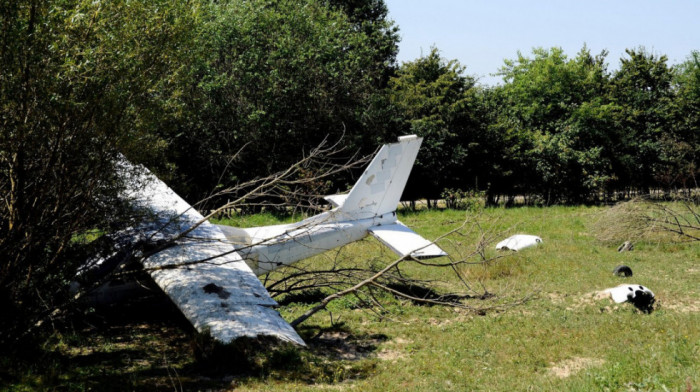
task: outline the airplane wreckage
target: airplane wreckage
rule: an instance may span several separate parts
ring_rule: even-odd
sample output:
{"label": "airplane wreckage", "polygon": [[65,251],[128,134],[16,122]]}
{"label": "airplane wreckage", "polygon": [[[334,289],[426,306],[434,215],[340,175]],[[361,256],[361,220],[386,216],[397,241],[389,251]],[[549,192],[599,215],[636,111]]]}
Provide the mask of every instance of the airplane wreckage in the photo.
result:
{"label": "airplane wreckage", "polygon": [[242,229],[211,224],[198,212],[146,169],[139,170],[136,180],[145,184],[142,189],[134,190],[128,195],[140,206],[151,212],[153,219],[121,235],[113,257],[95,258],[85,269],[114,269],[114,265],[105,267],[116,254],[141,240],[172,242],[172,245],[145,258],[141,264],[155,282],[199,332],[208,333],[216,340],[226,344],[240,337],[270,336],[300,345],[306,344],[292,327],[273,309],[277,304],[257,277],[281,267],[363,238],[371,234],[401,257],[429,258],[447,255],[438,246],[421,237],[397,220],[396,210],[423,138],[412,135],[400,137],[397,143],[383,145],[349,193],[325,197],[334,207],[330,210],[295,223]]}

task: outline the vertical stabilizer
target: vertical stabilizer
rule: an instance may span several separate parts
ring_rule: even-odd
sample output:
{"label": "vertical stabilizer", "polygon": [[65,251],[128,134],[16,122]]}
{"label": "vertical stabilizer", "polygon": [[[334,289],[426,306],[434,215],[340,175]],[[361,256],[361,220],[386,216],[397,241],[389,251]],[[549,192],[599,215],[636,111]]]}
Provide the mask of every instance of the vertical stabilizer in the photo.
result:
{"label": "vertical stabilizer", "polygon": [[384,145],[377,154],[345,199],[340,210],[356,219],[370,218],[376,216],[395,211],[399,202],[423,139],[413,135],[399,137],[397,143]]}

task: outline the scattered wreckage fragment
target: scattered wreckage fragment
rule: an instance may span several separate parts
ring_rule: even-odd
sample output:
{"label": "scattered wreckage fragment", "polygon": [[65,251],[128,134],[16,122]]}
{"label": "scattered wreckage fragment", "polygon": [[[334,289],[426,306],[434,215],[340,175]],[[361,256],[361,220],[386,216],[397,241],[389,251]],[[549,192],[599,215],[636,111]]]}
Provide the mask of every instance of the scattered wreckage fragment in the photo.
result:
{"label": "scattered wreckage fragment", "polygon": [[635,284],[623,284],[618,286],[604,290],[603,293],[607,294],[615,303],[621,303],[630,302],[637,308],[646,313],[650,313],[653,309],[653,306],[655,302],[655,296],[653,292],[644,286]]}
{"label": "scattered wreckage fragment", "polygon": [[496,250],[506,250],[519,251],[531,247],[536,246],[542,243],[542,239],[538,236],[522,234],[517,234],[519,235],[514,235],[500,242],[496,246]]}
{"label": "scattered wreckage fragment", "polygon": [[628,277],[633,276],[633,274],[632,270],[629,266],[623,265],[619,265],[615,267],[613,271],[613,275],[620,277]]}

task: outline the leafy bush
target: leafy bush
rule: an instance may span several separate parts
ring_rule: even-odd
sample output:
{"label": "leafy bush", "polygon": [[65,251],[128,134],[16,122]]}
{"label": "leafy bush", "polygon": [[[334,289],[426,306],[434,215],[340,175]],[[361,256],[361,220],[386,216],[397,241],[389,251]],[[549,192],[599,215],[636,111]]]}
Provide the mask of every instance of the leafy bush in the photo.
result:
{"label": "leafy bush", "polygon": [[126,1],[100,2],[66,0],[51,2],[3,1],[0,23],[3,27],[0,38],[5,45],[0,53],[0,117],[2,121],[0,136],[0,190],[4,198],[0,208],[0,314],[0,344],[14,342],[40,322],[52,318],[69,301],[68,284],[77,267],[97,243],[86,241],[85,232],[111,233],[128,224],[130,207],[119,197],[126,185],[116,169],[122,153],[133,159],[143,159],[156,153],[162,145],[151,131],[170,110],[178,91],[171,82],[185,58],[197,9],[177,1],[130,2]]}
{"label": "leafy bush", "polygon": [[447,188],[441,193],[441,197],[445,200],[447,208],[459,210],[477,211],[481,209],[485,206],[485,192],[483,192],[473,190],[463,191],[460,189],[455,189]]}

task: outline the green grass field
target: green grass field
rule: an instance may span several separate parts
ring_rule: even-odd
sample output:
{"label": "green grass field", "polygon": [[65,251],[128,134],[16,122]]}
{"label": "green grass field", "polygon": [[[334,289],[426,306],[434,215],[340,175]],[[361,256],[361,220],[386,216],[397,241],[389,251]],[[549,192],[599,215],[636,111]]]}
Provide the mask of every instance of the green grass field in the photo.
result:
{"label": "green grass field", "polygon": [[[168,306],[123,308],[110,315],[95,313],[90,324],[76,324],[75,328],[57,333],[35,365],[3,359],[0,365],[15,370],[4,373],[7,390],[59,389],[64,390],[182,390],[327,390],[396,391],[468,390],[627,391],[700,390],[700,243],[648,239],[637,243],[632,252],[617,253],[617,243],[603,243],[595,239],[596,222],[606,208],[600,207],[513,208],[509,209],[487,209],[477,217],[450,210],[402,214],[400,219],[425,237],[433,239],[459,226],[468,217],[479,222],[483,231],[463,230],[465,234],[442,244],[453,256],[470,252],[483,232],[498,240],[515,233],[536,234],[543,238],[543,246],[509,254],[487,265],[470,265],[460,270],[475,287],[485,287],[493,297],[466,299],[466,305],[480,309],[509,303],[513,306],[479,312],[445,307],[420,305],[380,294],[383,309],[378,313],[360,305],[352,296],[337,301],[302,324],[300,331],[310,348],[268,347],[261,353],[253,343],[231,351],[207,350],[207,340],[194,337],[186,322]],[[629,304],[617,304],[595,297],[596,292],[625,282],[646,285],[656,294],[657,302],[652,314],[643,314]],[[389,263],[395,258],[372,238],[345,247],[339,255],[347,264],[371,260]],[[406,265],[404,273],[432,281],[440,291],[450,292],[463,289],[449,270]],[[311,305],[299,302],[289,304],[279,309],[286,320],[294,319]],[[251,220],[230,220],[223,223],[245,226],[280,223],[273,216],[259,216]],[[635,276],[628,278],[613,277],[612,269],[620,263],[631,267]],[[319,257],[303,262],[307,265],[323,265],[329,258]],[[491,244],[486,256],[497,255]]]}

